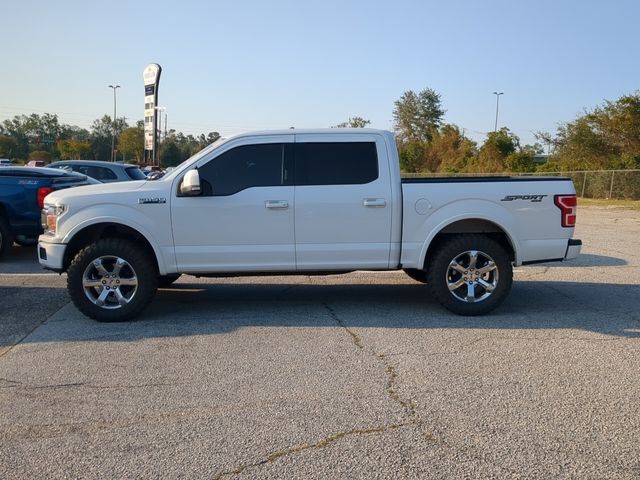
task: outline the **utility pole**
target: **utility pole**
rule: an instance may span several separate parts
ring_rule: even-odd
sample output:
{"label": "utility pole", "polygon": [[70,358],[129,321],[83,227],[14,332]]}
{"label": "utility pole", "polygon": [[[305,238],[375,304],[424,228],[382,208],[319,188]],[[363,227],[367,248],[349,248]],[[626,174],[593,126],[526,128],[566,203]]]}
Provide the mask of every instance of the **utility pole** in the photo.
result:
{"label": "utility pole", "polygon": [[114,104],[113,127],[112,145],[111,152],[111,162],[115,162],[116,159],[115,154],[115,147],[116,125],[116,89],[121,88],[120,85],[109,85],[108,87],[113,89]]}
{"label": "utility pole", "polygon": [[496,108],[495,121],[494,132],[497,132],[498,117],[499,105],[499,100],[500,96],[504,94],[504,92],[498,92],[494,91],[493,94],[496,95]]}

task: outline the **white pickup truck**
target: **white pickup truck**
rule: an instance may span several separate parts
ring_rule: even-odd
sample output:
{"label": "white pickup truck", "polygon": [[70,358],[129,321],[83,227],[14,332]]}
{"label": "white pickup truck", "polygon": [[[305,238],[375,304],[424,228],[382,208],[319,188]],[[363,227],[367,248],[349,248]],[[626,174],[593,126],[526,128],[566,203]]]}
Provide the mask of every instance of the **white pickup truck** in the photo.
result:
{"label": "white pickup truck", "polygon": [[68,291],[78,310],[99,321],[120,321],[134,318],[151,302],[158,287],[168,286],[182,274],[217,276],[251,274],[309,274],[402,269],[415,280],[426,283],[433,296],[450,311],[464,315],[481,315],[497,307],[511,290],[513,265],[574,259],[579,253],[582,242],[572,239],[576,217],[576,195],[571,179],[556,177],[470,177],[401,179],[395,139],[390,132],[368,129],[333,129],[325,130],[288,130],[244,134],[214,143],[160,179],[89,186],[54,192],[46,197],[43,213],[44,234],[39,237],[38,259],[45,268],[68,273]]}

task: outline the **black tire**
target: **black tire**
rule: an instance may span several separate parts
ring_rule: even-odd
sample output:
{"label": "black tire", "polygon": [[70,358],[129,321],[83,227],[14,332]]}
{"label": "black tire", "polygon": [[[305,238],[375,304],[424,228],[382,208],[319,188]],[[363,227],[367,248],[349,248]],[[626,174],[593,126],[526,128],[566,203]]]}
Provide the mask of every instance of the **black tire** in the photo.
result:
{"label": "black tire", "polygon": [[174,282],[180,278],[181,274],[170,274],[168,275],[163,275],[158,277],[158,288],[167,288],[171,286]]}
{"label": "black tire", "polygon": [[[503,246],[489,237],[473,234],[465,234],[452,237],[436,250],[429,264],[427,271],[428,285],[432,294],[445,308],[459,315],[472,316],[486,314],[500,305],[510,291],[513,279],[512,264],[509,255]],[[475,250],[476,263],[472,259],[472,254]]]}
{"label": "black tire", "polygon": [[0,258],[10,251],[13,244],[13,236],[9,227],[5,219],[0,215]]}
{"label": "black tire", "polygon": [[427,283],[427,275],[425,271],[424,270],[414,269],[403,269],[403,270],[409,277],[418,282],[423,283]]}
{"label": "black tire", "polygon": [[14,238],[14,242],[19,245],[23,247],[30,247],[34,246],[38,244],[38,238],[36,237],[28,237],[21,235],[19,235]]}
{"label": "black tire", "polygon": [[89,317],[102,322],[116,322],[129,320],[140,314],[152,300],[157,290],[158,278],[155,261],[150,254],[130,240],[118,238],[106,238],[97,241],[84,248],[75,256],[68,270],[68,291],[73,302],[80,311]]}

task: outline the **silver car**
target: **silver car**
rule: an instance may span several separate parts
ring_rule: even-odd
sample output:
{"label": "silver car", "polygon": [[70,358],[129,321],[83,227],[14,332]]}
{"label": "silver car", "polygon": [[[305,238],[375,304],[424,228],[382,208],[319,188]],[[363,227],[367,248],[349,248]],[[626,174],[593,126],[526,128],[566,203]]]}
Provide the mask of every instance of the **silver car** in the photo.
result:
{"label": "silver car", "polygon": [[65,160],[53,162],[47,166],[50,168],[57,168],[74,171],[88,176],[104,183],[146,179],[145,175],[138,166],[131,164],[91,160]]}

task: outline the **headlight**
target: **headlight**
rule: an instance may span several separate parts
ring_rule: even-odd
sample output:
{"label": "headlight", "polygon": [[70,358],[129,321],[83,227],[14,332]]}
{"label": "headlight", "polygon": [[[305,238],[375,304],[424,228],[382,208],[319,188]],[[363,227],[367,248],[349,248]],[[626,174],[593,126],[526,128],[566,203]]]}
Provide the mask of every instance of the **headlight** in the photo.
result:
{"label": "headlight", "polygon": [[57,205],[45,204],[41,216],[42,227],[47,235],[48,234],[55,235],[57,228],[57,223],[58,219],[66,210],[66,206],[62,205]]}

